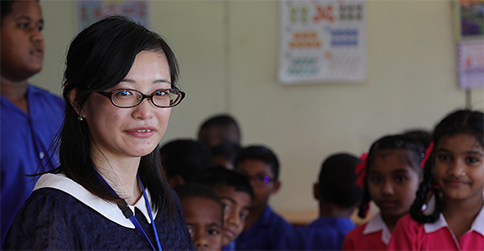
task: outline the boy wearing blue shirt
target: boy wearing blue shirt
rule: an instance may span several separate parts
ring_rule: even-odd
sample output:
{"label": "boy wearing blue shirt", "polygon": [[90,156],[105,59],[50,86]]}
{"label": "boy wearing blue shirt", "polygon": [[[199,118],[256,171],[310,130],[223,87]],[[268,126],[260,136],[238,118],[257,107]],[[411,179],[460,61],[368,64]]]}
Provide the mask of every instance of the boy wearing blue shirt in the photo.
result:
{"label": "boy wearing blue shirt", "polygon": [[361,200],[363,195],[363,189],[356,184],[357,175],[355,173],[355,168],[361,162],[358,158],[352,155],[344,153],[338,153],[330,156],[323,162],[319,176],[318,183],[314,184],[313,189],[314,196],[319,203],[319,218],[306,226],[293,229],[280,238],[281,243],[280,248],[286,250],[341,250],[344,238],[349,231],[355,227],[354,223],[349,218]]}
{"label": "boy wearing blue shirt", "polygon": [[278,179],[279,175],[279,163],[275,154],[268,148],[264,146],[250,146],[241,150],[235,162],[235,166],[236,170],[244,175],[249,179],[254,191],[255,197],[251,205],[251,212],[247,220],[243,231],[236,240],[236,250],[280,250],[279,242],[282,235],[292,228],[291,224],[274,212],[268,204],[269,198],[279,190],[281,183]]}
{"label": "boy wearing blue shirt", "polygon": [[49,170],[58,166],[58,158],[51,144],[62,123],[65,105],[61,98],[45,90],[28,83],[28,79],[39,72],[43,67],[44,45],[44,39],[41,32],[44,24],[41,8],[37,0],[27,1],[1,1],[0,56],[1,60],[0,79],[0,112],[1,152],[0,157],[1,197],[0,201],[1,207],[1,246],[2,248],[5,236],[17,212],[31,193],[35,184],[35,178],[27,176],[35,173],[39,167]]}

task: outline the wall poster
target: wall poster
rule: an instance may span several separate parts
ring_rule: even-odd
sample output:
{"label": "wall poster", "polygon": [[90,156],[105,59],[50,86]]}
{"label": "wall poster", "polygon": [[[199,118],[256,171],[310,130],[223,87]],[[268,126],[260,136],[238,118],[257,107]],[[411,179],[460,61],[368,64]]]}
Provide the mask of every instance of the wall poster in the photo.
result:
{"label": "wall poster", "polygon": [[366,0],[282,0],[280,4],[280,46],[278,75],[280,82],[287,84],[310,83],[345,82],[363,82],[366,77]]}
{"label": "wall poster", "polygon": [[484,0],[454,0],[455,25],[455,29],[457,36],[457,45],[459,86],[463,89],[467,90],[479,87],[484,87]]}
{"label": "wall poster", "polygon": [[78,8],[77,15],[77,27],[79,32],[88,26],[106,16],[113,15],[119,15],[128,16],[145,27],[149,27],[149,0],[77,0],[77,7]]}

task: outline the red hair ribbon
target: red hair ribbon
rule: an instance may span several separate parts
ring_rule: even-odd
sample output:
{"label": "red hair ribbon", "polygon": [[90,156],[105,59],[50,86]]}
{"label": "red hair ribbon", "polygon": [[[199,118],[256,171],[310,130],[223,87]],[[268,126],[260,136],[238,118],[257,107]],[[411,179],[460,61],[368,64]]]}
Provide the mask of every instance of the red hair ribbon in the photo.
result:
{"label": "red hair ribbon", "polygon": [[425,163],[428,159],[430,157],[432,150],[433,152],[434,142],[431,142],[427,148],[424,153],[425,155],[420,164],[420,167],[421,165],[422,169],[424,169]]}
{"label": "red hair ribbon", "polygon": [[356,184],[361,187],[364,188],[364,181],[366,174],[366,163],[368,155],[367,153],[362,153],[362,154],[360,157],[360,161],[361,161],[355,168],[355,173],[357,176]]}

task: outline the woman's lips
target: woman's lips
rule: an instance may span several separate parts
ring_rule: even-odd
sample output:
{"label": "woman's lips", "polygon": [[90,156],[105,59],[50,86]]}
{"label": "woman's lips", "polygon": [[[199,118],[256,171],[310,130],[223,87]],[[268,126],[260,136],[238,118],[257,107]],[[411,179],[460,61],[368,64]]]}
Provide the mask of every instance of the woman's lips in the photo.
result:
{"label": "woman's lips", "polygon": [[126,133],[133,136],[143,138],[147,138],[152,136],[155,132],[156,131],[152,128],[138,128],[134,129],[126,130]]}

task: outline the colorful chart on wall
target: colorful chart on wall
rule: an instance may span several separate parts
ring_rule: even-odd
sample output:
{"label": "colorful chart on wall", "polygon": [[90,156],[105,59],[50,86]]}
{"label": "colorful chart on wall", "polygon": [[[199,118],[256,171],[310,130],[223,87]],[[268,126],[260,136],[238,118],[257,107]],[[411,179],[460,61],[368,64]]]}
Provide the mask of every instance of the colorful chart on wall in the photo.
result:
{"label": "colorful chart on wall", "polygon": [[77,0],[78,16],[78,31],[81,31],[88,26],[106,16],[115,15],[119,15],[128,16],[145,27],[149,27],[149,0]]}
{"label": "colorful chart on wall", "polygon": [[458,60],[459,84],[461,88],[466,90],[478,87],[484,87],[484,43],[481,41],[461,41],[458,45]]}
{"label": "colorful chart on wall", "polygon": [[366,0],[285,0],[280,2],[280,35],[279,76],[280,83],[288,84],[342,82],[364,82],[366,75]]}
{"label": "colorful chart on wall", "polygon": [[484,0],[458,0],[458,2],[453,2],[457,5],[455,9],[454,7],[455,13],[456,31],[458,40],[472,38],[484,38]]}

